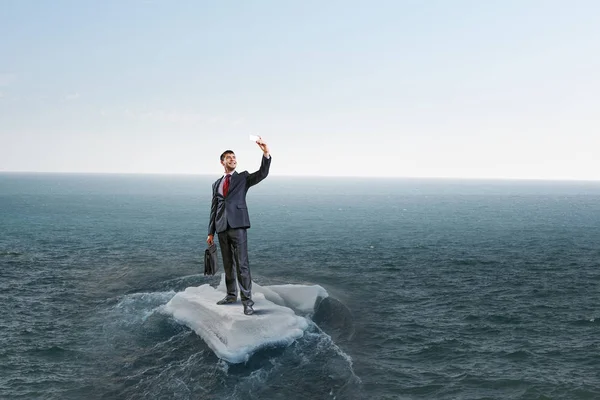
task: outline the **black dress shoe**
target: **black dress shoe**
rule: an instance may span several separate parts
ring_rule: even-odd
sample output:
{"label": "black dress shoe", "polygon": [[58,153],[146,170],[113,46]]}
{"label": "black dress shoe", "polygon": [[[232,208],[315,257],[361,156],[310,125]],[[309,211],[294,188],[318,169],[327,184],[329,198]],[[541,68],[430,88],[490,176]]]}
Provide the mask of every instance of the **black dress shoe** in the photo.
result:
{"label": "black dress shoe", "polygon": [[254,312],[252,305],[245,305],[244,303],[244,314],[247,315],[252,315]]}
{"label": "black dress shoe", "polygon": [[226,297],[216,303],[217,305],[221,305],[234,303],[238,300],[236,299],[238,298],[227,296]]}

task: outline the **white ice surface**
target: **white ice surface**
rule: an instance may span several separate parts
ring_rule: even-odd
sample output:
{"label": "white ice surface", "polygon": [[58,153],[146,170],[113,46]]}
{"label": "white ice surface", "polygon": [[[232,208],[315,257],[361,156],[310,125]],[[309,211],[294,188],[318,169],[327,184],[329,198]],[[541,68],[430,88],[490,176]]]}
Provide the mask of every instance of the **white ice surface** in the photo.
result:
{"label": "white ice surface", "polygon": [[285,301],[285,305],[297,311],[304,313],[310,313],[314,311],[316,304],[316,300],[319,298],[324,298],[328,297],[327,291],[319,285],[301,285],[287,284],[285,285],[271,285],[264,288],[267,289],[277,294]]}
{"label": "white ice surface", "polygon": [[[322,287],[318,285],[303,285],[297,284],[275,285],[261,286],[253,282],[252,289],[253,296],[257,293],[263,294],[266,299],[278,305],[288,307],[298,312],[305,313],[310,313],[314,311],[315,304],[318,298],[324,298],[328,297],[328,292]],[[216,289],[226,294],[225,275],[221,273],[221,281]]]}
{"label": "white ice surface", "polygon": [[205,341],[218,357],[232,363],[246,362],[252,354],[261,348],[281,345],[286,346],[302,336],[309,323],[304,317],[295,314],[294,309],[303,312],[313,311],[317,297],[327,297],[327,292],[321,286],[294,285],[260,286],[254,283],[252,296],[254,303],[255,315],[245,316],[240,299],[235,304],[219,305],[215,303],[224,297],[224,277],[216,290],[208,284],[197,287],[189,287],[185,291],[177,293],[164,307],[164,311],[178,321],[190,327]]}

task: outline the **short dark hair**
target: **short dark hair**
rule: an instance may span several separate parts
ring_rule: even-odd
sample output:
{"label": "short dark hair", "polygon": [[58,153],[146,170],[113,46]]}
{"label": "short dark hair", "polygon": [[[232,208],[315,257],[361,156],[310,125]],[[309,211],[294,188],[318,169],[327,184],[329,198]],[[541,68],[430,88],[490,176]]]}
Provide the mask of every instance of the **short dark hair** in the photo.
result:
{"label": "short dark hair", "polygon": [[221,162],[224,161],[226,155],[229,154],[236,154],[231,150],[226,150],[221,154],[220,159]]}

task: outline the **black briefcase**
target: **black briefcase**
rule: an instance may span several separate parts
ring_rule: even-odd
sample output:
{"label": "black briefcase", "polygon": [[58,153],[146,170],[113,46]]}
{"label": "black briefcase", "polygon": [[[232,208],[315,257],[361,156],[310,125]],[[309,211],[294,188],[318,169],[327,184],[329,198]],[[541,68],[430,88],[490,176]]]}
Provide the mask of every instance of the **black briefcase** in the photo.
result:
{"label": "black briefcase", "polygon": [[218,267],[217,252],[217,246],[213,242],[213,244],[208,246],[208,247],[205,251],[204,258],[204,262],[205,266],[204,275],[214,275],[217,271]]}

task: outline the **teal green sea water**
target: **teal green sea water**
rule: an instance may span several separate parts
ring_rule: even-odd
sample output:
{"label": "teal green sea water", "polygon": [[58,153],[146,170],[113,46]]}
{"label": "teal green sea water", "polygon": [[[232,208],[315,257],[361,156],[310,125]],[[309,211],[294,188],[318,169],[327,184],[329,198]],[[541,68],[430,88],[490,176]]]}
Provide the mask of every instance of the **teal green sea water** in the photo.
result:
{"label": "teal green sea water", "polygon": [[158,310],[178,292],[190,286],[217,285],[220,277],[204,277],[202,259],[209,207],[211,177],[191,176],[3,174],[0,182],[0,398],[13,399],[594,399],[600,398],[600,183],[304,178],[271,177],[249,191],[248,203],[253,227],[249,230],[250,262],[254,281],[262,285],[290,283],[322,285],[332,300],[314,316],[304,336],[289,347],[264,348],[243,364],[228,364],[217,357],[197,334]]}

